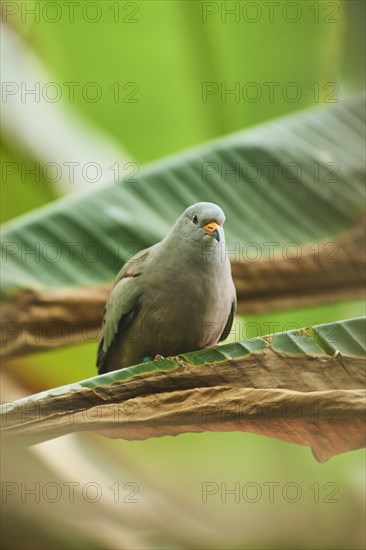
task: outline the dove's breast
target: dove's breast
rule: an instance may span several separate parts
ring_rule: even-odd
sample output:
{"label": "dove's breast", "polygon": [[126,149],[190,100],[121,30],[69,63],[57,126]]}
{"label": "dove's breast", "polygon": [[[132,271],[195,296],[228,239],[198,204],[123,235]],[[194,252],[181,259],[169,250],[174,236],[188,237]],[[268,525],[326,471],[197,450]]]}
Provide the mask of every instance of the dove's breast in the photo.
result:
{"label": "dove's breast", "polygon": [[201,270],[197,276],[176,269],[166,270],[158,280],[147,277],[144,283],[139,320],[138,333],[143,335],[144,355],[150,355],[160,354],[164,356],[174,355],[184,352],[216,344],[222,334],[230,313],[233,294],[231,276],[226,267],[220,264],[217,269],[211,269]]}

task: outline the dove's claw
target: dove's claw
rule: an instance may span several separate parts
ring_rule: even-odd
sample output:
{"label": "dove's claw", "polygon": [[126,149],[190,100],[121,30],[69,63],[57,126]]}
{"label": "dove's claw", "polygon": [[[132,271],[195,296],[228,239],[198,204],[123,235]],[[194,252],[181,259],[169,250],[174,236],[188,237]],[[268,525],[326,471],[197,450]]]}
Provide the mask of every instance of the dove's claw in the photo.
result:
{"label": "dove's claw", "polygon": [[149,362],[151,361],[155,361],[160,360],[165,358],[162,355],[158,354],[154,355],[156,356],[145,356],[143,359],[143,363]]}

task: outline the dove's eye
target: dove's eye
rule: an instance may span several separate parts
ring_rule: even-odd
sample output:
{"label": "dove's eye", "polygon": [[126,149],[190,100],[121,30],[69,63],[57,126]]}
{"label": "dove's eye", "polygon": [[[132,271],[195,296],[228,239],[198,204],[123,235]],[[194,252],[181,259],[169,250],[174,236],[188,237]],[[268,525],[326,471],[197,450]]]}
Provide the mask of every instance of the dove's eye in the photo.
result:
{"label": "dove's eye", "polygon": [[192,218],[192,222],[195,224],[199,223],[198,222],[198,218],[196,214],[194,214]]}

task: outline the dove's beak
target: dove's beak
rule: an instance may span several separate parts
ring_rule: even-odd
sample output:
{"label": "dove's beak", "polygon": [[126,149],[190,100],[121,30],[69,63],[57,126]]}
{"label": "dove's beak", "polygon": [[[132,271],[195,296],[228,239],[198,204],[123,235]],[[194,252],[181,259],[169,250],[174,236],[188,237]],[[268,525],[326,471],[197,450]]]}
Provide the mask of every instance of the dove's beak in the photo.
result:
{"label": "dove's beak", "polygon": [[219,242],[220,240],[220,235],[218,229],[221,226],[216,222],[213,221],[203,226],[204,231],[214,238]]}

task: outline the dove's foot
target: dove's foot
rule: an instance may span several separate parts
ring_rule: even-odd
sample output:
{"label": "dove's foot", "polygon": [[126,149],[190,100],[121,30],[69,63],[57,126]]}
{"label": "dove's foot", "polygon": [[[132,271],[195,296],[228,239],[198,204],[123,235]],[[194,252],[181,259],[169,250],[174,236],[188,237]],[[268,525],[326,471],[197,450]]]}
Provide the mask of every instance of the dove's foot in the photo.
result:
{"label": "dove's foot", "polygon": [[149,362],[151,361],[155,361],[160,360],[165,358],[161,355],[158,354],[154,356],[147,356],[143,358],[143,363]]}

